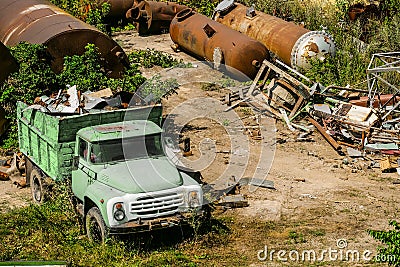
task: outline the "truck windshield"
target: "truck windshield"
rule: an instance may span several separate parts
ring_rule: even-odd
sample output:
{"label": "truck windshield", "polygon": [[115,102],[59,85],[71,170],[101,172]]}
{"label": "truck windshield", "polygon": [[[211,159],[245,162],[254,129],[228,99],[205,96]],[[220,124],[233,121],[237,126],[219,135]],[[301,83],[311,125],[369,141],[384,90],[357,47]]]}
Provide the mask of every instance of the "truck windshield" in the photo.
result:
{"label": "truck windshield", "polygon": [[148,157],[160,156],[164,155],[161,143],[161,137],[160,133],[155,135],[141,136],[132,138],[128,138],[104,141],[92,144],[90,159],[91,163],[106,163],[116,161],[120,161]]}

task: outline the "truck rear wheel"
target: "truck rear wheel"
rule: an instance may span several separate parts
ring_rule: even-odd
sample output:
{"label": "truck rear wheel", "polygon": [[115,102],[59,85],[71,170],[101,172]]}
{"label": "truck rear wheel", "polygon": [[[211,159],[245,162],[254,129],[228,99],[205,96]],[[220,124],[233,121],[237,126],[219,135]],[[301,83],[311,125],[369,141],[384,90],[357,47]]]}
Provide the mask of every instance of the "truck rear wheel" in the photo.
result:
{"label": "truck rear wheel", "polygon": [[86,216],[85,225],[86,230],[88,238],[93,241],[101,243],[105,241],[108,236],[108,230],[100,211],[97,207],[92,207],[88,212]]}
{"label": "truck rear wheel", "polygon": [[32,196],[32,198],[36,204],[41,204],[45,201],[46,197],[46,189],[44,183],[43,178],[39,170],[35,168],[32,168],[30,175],[30,184]]}

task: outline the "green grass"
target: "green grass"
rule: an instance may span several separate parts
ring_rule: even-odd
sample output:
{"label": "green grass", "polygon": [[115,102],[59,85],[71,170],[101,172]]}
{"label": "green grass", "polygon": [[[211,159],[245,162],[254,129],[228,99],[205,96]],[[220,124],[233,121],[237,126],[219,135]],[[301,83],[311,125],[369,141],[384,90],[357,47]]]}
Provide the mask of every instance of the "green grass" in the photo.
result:
{"label": "green grass", "polygon": [[92,243],[83,232],[80,221],[69,200],[71,195],[68,184],[55,185],[55,193],[51,200],[41,205],[32,205],[22,208],[15,209],[10,212],[0,214],[0,262],[5,261],[64,261],[73,266],[197,266],[197,262],[206,260],[208,256],[204,253],[195,254],[191,252],[193,245],[210,246],[218,246],[223,243],[229,233],[229,229],[225,226],[223,219],[208,218],[207,221],[203,218],[193,222],[194,227],[187,226],[180,228],[179,227],[128,236],[114,237],[109,238],[105,244]]}
{"label": "green grass", "polygon": [[147,236],[134,240],[126,240],[112,237],[104,245],[90,242],[82,232],[80,224],[68,200],[62,197],[40,206],[32,205],[25,208],[17,209],[12,212],[0,215],[0,261],[14,261],[18,260],[31,261],[65,261],[74,266],[195,266],[189,256],[179,251],[176,245],[159,243],[159,247],[149,243],[152,239]]}

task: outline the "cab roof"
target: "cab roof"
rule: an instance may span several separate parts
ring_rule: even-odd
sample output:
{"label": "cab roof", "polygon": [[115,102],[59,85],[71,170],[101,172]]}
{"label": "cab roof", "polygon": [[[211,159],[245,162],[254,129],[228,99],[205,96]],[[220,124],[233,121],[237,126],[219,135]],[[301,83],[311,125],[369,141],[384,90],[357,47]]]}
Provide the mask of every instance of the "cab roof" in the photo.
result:
{"label": "cab roof", "polygon": [[161,128],[153,122],[145,120],[136,120],[132,121],[127,121],[100,125],[88,127],[82,129],[77,132],[77,135],[89,142],[93,143],[101,141],[111,140],[118,139],[134,137],[146,135],[150,135],[159,133],[163,132]]}

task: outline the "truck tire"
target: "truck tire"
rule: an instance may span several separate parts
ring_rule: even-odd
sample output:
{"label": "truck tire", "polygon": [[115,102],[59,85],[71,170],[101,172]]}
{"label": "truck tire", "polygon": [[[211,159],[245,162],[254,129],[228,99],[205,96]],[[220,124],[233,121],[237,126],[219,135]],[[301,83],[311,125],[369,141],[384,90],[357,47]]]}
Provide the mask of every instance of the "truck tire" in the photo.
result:
{"label": "truck tire", "polygon": [[85,228],[89,239],[96,242],[101,243],[105,242],[108,236],[108,230],[100,211],[97,207],[92,207],[88,212],[86,216],[85,223]]}
{"label": "truck tire", "polygon": [[32,168],[31,172],[30,173],[30,182],[29,182],[31,189],[32,197],[33,201],[37,204],[42,204],[45,202],[47,193],[46,190],[46,186],[45,186],[43,177],[39,170],[36,168]]}

